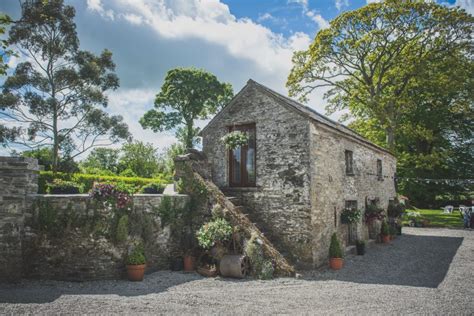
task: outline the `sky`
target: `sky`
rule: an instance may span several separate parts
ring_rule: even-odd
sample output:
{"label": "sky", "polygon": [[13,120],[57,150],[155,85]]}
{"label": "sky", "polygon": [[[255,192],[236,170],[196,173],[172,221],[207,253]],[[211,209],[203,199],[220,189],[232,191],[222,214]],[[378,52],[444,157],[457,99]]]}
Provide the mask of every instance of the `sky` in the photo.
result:
{"label": "sky", "polygon": [[[343,12],[356,9],[376,0],[64,0],[76,9],[76,22],[81,49],[99,53],[106,48],[112,51],[117,73],[120,79],[120,88],[109,93],[108,112],[122,115],[129,127],[134,139],[151,143],[161,152],[176,141],[173,132],[154,133],[149,130],[143,130],[138,121],[146,111],[153,108],[154,97],[159,91],[167,71],[177,67],[195,67],[204,69],[216,75],[220,81],[231,83],[236,94],[251,78],[287,96],[285,82],[291,68],[291,58],[294,51],[307,49],[319,30],[328,26],[330,21]],[[0,10],[18,19],[20,13],[19,0],[0,0]],[[322,113],[326,104],[323,98],[324,91],[315,91],[307,105]],[[474,0],[445,0],[439,2],[449,6],[458,5],[474,15]],[[14,58],[9,61],[12,67],[19,61]],[[200,121],[199,125],[203,127],[207,121]],[[337,119],[339,114],[335,113],[332,118]]]}

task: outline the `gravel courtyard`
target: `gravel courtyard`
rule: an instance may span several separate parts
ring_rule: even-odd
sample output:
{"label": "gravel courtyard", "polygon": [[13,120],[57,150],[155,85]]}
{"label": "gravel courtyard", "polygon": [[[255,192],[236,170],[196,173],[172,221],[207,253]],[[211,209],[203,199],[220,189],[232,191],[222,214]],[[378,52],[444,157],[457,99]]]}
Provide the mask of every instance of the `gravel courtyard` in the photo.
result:
{"label": "gravel courtyard", "polygon": [[365,256],[347,256],[345,269],[336,272],[327,270],[304,272],[301,279],[283,278],[270,281],[215,279],[203,278],[196,274],[173,273],[164,271],[148,275],[142,284],[123,281],[102,281],[78,283],[47,281],[33,281],[27,280],[15,285],[0,284],[0,314],[64,314],[105,313],[182,314],[381,314],[407,314],[472,315],[474,311],[474,231],[441,229],[404,228],[404,234],[389,245],[375,245],[369,248]]}

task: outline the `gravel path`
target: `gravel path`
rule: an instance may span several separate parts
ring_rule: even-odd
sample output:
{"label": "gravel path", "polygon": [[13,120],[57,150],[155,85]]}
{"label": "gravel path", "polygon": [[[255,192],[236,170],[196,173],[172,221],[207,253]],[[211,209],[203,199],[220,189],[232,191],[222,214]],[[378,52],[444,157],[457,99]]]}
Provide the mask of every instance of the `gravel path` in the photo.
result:
{"label": "gravel path", "polygon": [[86,313],[155,314],[362,314],[407,314],[472,315],[474,311],[474,231],[441,229],[404,228],[404,234],[389,245],[375,245],[368,250],[365,256],[347,256],[345,269],[336,272],[327,270],[304,272],[301,279],[283,278],[269,281],[202,278],[195,274],[173,273],[164,271],[146,275],[146,281],[139,283],[123,281],[102,281],[78,283],[50,281],[33,281],[27,280],[15,285],[0,284],[0,314],[82,314]]}

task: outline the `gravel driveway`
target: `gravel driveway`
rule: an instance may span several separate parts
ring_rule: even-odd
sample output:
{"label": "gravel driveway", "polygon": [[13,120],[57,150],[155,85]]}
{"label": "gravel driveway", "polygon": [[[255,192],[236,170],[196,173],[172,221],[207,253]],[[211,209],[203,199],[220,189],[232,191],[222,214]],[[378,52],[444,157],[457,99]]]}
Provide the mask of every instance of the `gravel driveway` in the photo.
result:
{"label": "gravel driveway", "polygon": [[139,283],[123,281],[102,281],[78,283],[47,281],[25,281],[16,285],[0,284],[0,314],[64,314],[103,313],[188,314],[329,314],[407,314],[472,315],[474,311],[474,231],[441,229],[404,228],[404,234],[389,245],[375,245],[369,248],[365,256],[347,256],[345,269],[335,272],[327,270],[304,272],[301,279],[284,278],[268,281],[203,278],[195,274],[173,273],[164,271],[146,275],[146,281]]}

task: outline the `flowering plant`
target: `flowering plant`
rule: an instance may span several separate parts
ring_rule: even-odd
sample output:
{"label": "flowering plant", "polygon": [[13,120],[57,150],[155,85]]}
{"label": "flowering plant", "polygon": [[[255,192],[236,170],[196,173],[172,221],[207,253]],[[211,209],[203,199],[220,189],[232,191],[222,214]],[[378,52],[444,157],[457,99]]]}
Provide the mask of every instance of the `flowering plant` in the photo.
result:
{"label": "flowering plant", "polygon": [[221,138],[221,140],[225,145],[227,149],[236,149],[234,148],[245,146],[248,142],[248,138],[247,134],[240,131],[232,131]]}
{"label": "flowering plant", "polygon": [[120,186],[121,185],[116,185],[108,183],[94,183],[92,190],[91,188],[90,196],[94,199],[101,201],[110,206],[114,206],[118,209],[122,209],[126,208],[131,201],[131,196],[129,191],[125,188]]}
{"label": "flowering plant", "polygon": [[386,217],[385,216],[383,212],[383,209],[380,208],[374,204],[368,204],[365,210],[365,219],[366,223],[369,223],[375,220],[382,220]]}

